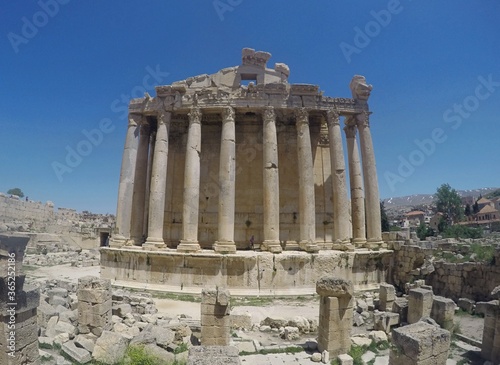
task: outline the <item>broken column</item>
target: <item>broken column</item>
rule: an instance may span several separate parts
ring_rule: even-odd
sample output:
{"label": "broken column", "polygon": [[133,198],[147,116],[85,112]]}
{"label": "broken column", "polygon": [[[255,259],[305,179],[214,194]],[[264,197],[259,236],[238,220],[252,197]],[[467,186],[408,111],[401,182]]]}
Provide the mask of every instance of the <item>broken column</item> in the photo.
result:
{"label": "broken column", "polygon": [[395,289],[393,285],[385,283],[381,283],[380,285],[379,292],[379,307],[380,311],[392,311],[393,309],[393,305],[396,298]]}
{"label": "broken column", "polygon": [[85,334],[90,332],[99,337],[105,330],[109,331],[112,327],[111,316],[112,318],[112,307],[111,284],[110,280],[91,276],[87,276],[79,279],[78,284],[77,296],[78,300],[78,329],[80,333]]}
{"label": "broken column", "polygon": [[491,294],[495,300],[485,303],[484,304],[485,310],[483,334],[482,341],[481,356],[485,359],[495,364],[500,362],[500,308],[498,300],[500,296],[500,285],[493,290]]}
{"label": "broken column", "polygon": [[394,329],[392,333],[392,345],[389,358],[389,365],[416,365],[439,364],[445,364],[447,360],[450,343],[450,332],[424,322],[419,322],[410,325]]}
{"label": "broken column", "polygon": [[216,288],[218,289],[203,289],[202,292],[201,315],[201,344],[204,346],[228,346],[230,342],[230,329],[231,325],[230,320],[230,306],[230,292],[226,289]]}
{"label": "broken column", "polygon": [[424,289],[419,288],[415,289],[410,289],[408,297],[408,323],[412,324],[417,322],[421,319],[425,317],[429,317],[431,314],[433,299],[433,295],[432,291]]}
{"label": "broken column", "polygon": [[325,277],[316,282],[316,291],[320,296],[320,301],[318,335],[318,348],[321,353],[325,350],[329,352],[330,358],[335,358],[341,354],[348,353],[351,346],[350,334],[352,326],[354,301],[353,296],[353,286],[352,282],[341,278],[331,277]]}
{"label": "broken column", "polygon": [[454,319],[455,309],[456,305],[452,299],[446,298],[439,296],[434,296],[432,305],[431,314],[431,318],[433,319],[443,328],[450,331],[454,328]]}
{"label": "broken column", "polygon": [[39,288],[28,285],[24,285],[25,275],[22,274],[22,262],[25,250],[30,238],[22,235],[6,235],[0,234],[0,364],[19,365],[26,365],[39,364],[37,310],[40,300]]}

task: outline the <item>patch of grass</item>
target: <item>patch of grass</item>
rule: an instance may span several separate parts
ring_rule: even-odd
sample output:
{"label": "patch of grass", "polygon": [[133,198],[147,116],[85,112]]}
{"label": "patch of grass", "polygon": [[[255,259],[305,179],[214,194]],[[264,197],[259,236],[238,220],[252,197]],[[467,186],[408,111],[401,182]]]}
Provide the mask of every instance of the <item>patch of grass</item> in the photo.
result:
{"label": "patch of grass", "polygon": [[340,365],[340,360],[339,362],[338,358],[334,358],[336,359],[331,360],[330,365]]}
{"label": "patch of grass", "polygon": [[452,329],[452,333],[455,334],[461,334],[462,332],[462,330],[460,322],[456,321],[455,321]]}
{"label": "patch of grass", "polygon": [[353,365],[364,365],[362,358],[362,356],[367,350],[367,346],[351,346],[351,348],[349,352],[349,354],[353,359]]}
{"label": "patch of grass", "polygon": [[23,265],[22,270],[22,271],[26,272],[30,272],[38,270],[40,268],[37,266],[27,265]]}
{"label": "patch of grass", "polygon": [[151,292],[151,294],[154,298],[161,299],[168,299],[187,302],[194,302],[196,303],[201,302],[201,298],[202,297],[189,294],[178,294],[174,293],[156,292]]}
{"label": "patch of grass", "polygon": [[189,349],[186,343],[183,343],[177,347],[174,351],[174,354],[177,354],[185,352],[189,350]]}
{"label": "patch of grass", "polygon": [[365,349],[365,353],[367,349],[368,350],[376,354],[377,354],[381,351],[388,349],[390,346],[389,342],[387,341],[382,341],[378,343],[377,343],[374,341],[372,341],[370,345]]}

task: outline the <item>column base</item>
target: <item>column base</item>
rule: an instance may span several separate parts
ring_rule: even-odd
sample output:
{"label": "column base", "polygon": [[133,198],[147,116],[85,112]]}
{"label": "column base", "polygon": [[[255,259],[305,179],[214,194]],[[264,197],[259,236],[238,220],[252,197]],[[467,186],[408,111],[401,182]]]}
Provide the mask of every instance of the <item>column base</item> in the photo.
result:
{"label": "column base", "polygon": [[309,241],[300,241],[299,244],[300,249],[307,252],[317,252],[319,251],[319,247],[317,244],[317,243]]}
{"label": "column base", "polygon": [[139,237],[137,238],[131,238],[127,243],[128,246],[142,246],[143,242],[143,237]]}
{"label": "column base", "polygon": [[285,245],[285,251],[299,251],[300,249],[298,242],[293,241],[291,242],[286,242]]}
{"label": "column base", "polygon": [[380,247],[383,243],[383,241],[379,238],[376,238],[372,239],[368,239],[364,245],[365,248],[371,249],[380,248]]}
{"label": "column base", "polygon": [[282,247],[279,240],[266,240],[262,242],[261,247],[260,247],[262,251],[268,251],[272,253],[281,253],[282,251]]}
{"label": "column base", "polygon": [[366,243],[366,239],[362,238],[353,238],[352,240],[352,244],[356,247],[354,248],[363,248]]}
{"label": "column base", "polygon": [[127,242],[127,238],[121,235],[114,235],[109,241],[109,247],[114,248],[119,248],[125,246],[125,245]]}
{"label": "column base", "polygon": [[342,251],[355,251],[355,246],[352,244],[351,244],[350,240],[339,240],[335,242],[341,247],[339,249]]}
{"label": "column base", "polygon": [[181,240],[178,246],[177,247],[177,251],[180,252],[196,252],[201,250],[201,248],[198,242],[199,241],[193,241]]}
{"label": "column base", "polygon": [[148,237],[143,245],[143,247],[153,248],[165,248],[167,247],[163,239],[163,238]]}
{"label": "column base", "polygon": [[236,246],[234,242],[235,241],[216,241],[213,246],[214,251],[222,254],[227,253],[236,253]]}

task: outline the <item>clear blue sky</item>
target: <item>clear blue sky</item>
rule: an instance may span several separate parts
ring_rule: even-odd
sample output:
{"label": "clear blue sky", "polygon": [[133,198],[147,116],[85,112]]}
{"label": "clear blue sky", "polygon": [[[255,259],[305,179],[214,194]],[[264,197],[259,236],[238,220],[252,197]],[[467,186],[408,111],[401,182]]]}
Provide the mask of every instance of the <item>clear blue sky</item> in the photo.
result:
{"label": "clear blue sky", "polygon": [[[411,1],[266,1],[262,0],[180,1],[110,1],[102,2],[41,0],[4,2],[0,16],[0,128],[0,192],[18,186],[33,200],[52,200],[58,206],[115,214],[119,173],[126,126],[123,110],[132,92],[141,93],[147,68],[160,70],[156,75],[164,84],[239,64],[243,46],[271,52],[273,56],[269,63],[284,62],[291,68],[290,82],[319,84],[325,95],[350,97],[349,82],[354,74],[363,74],[374,87],[369,103],[373,112],[371,124],[382,198],[420,193],[433,193],[442,182],[459,189],[500,186],[500,4],[497,0]],[[108,125],[101,141],[94,139],[95,145],[84,144],[86,156],[69,166],[64,163],[69,150],[90,139],[83,133],[98,128],[103,119]],[[415,142],[434,137],[438,142],[424,154]],[[68,166],[59,178],[54,170],[54,163]]]}

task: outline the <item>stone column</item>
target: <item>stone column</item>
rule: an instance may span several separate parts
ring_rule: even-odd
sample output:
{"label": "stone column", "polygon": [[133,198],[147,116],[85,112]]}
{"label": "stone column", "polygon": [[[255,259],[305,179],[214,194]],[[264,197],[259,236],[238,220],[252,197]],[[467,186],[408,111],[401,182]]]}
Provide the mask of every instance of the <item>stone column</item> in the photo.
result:
{"label": "stone column", "polygon": [[350,336],[352,327],[354,299],[353,294],[354,288],[352,282],[341,278],[331,277],[325,277],[316,282],[316,291],[320,296],[319,320],[318,331],[318,350],[321,352],[328,351],[331,358],[336,358],[338,355],[350,352],[351,342]]}
{"label": "stone column", "polygon": [[389,359],[389,365],[416,365],[439,364],[446,364],[451,340],[450,332],[424,322],[420,322],[406,326],[393,329],[392,334],[392,344]]}
{"label": "stone column", "polygon": [[201,122],[202,114],[199,108],[191,108],[189,115],[189,124],[185,163],[183,201],[183,233],[181,241],[177,248],[177,251],[186,252],[191,252],[200,250],[200,246],[198,242],[198,227],[199,205],[200,183],[200,164],[201,142]]}
{"label": "stone column", "polygon": [[230,295],[228,290],[219,288],[214,290],[204,289],[202,291],[201,316],[201,344],[204,346],[229,346],[230,342],[230,331],[231,327],[230,318]]}
{"label": "stone column", "polygon": [[130,113],[128,117],[128,126],[124,150],[122,160],[118,196],[116,220],[116,228],[114,233],[110,242],[110,247],[119,247],[125,244],[130,237],[130,229],[132,210],[132,202],[137,152],[138,144],[138,134],[137,127],[142,119],[142,115]]}
{"label": "stone column", "polygon": [[412,324],[417,322],[421,319],[425,317],[430,317],[432,309],[433,299],[433,294],[431,290],[417,288],[409,291],[408,300],[408,323]]}
{"label": "stone column", "polygon": [[264,241],[260,249],[274,253],[280,253],[282,249],[279,238],[279,181],[278,158],[278,150],[275,112],[273,107],[268,107],[264,109],[263,120],[263,142],[264,146],[263,153],[263,199]]}
{"label": "stone column", "polygon": [[145,202],[144,213],[143,234],[146,238],[148,230],[149,210],[150,191],[152,170],[154,155],[154,147],[156,139],[156,131],[150,131],[149,150],[148,164],[147,173],[146,185]]}
{"label": "stone column", "polygon": [[318,251],[320,247],[316,244],[315,217],[315,201],[314,180],[313,163],[309,124],[309,118],[307,109],[301,108],[295,111],[297,135],[298,167],[299,179],[299,218],[300,240],[299,245],[301,249],[310,252]]}
{"label": "stone column", "polygon": [[499,339],[495,340],[495,333],[498,327],[498,314],[500,313],[500,309],[497,301],[496,300],[485,303],[484,324],[482,340],[481,352],[481,356],[486,360],[493,361],[500,361],[500,358],[494,359],[493,355],[499,353],[498,349],[498,345]]}
{"label": "stone column", "polygon": [[146,246],[150,246],[165,247],[163,236],[166,185],[168,154],[168,145],[169,131],[171,119],[171,112],[161,111],[158,115],[158,121],[152,170],[151,179],[149,207],[148,236],[146,242]]}
{"label": "stone column", "polygon": [[331,172],[333,191],[333,212],[334,216],[333,235],[334,247],[346,250],[351,250],[354,248],[350,243],[349,210],[345,166],[341,132],[338,111],[334,109],[330,109],[327,113],[327,120],[330,148]]}
{"label": "stone column", "polygon": [[105,331],[111,331],[112,327],[112,307],[111,284],[110,280],[91,276],[79,278],[78,283],[77,295],[78,301],[78,329],[79,333],[84,334],[91,333],[98,337]]}
{"label": "stone column", "polygon": [[219,173],[219,200],[218,223],[218,239],[214,244],[214,250],[223,253],[232,253],[236,252],[236,247],[234,241],[234,227],[235,205],[235,167],[236,159],[235,140],[236,136],[235,131],[235,110],[231,107],[225,107],[222,113],[222,126]]}
{"label": "stone column", "polygon": [[361,151],[363,172],[365,192],[365,201],[367,240],[367,248],[373,248],[378,247],[383,243],[382,239],[381,224],[380,200],[375,159],[371,134],[369,126],[369,113],[365,112],[357,116],[357,122],[360,138],[360,147]]}
{"label": "stone column", "polygon": [[143,120],[140,129],[139,145],[137,153],[134,185],[131,225],[131,244],[140,246],[143,242],[143,234],[144,216],[146,192],[147,171],[148,165],[148,154],[150,134],[150,127],[148,123]]}
{"label": "stone column", "polygon": [[356,140],[356,126],[346,123],[344,130],[346,134],[348,155],[349,170],[351,197],[351,211],[353,243],[356,247],[359,247],[366,243],[365,222],[365,208],[363,192],[363,186],[358,148]]}
{"label": "stone column", "polygon": [[28,236],[0,234],[0,364],[13,365],[25,365],[40,364],[38,346],[37,308],[40,302],[39,288],[29,285],[24,285],[25,276],[22,272],[22,263],[25,250],[30,238]]}

